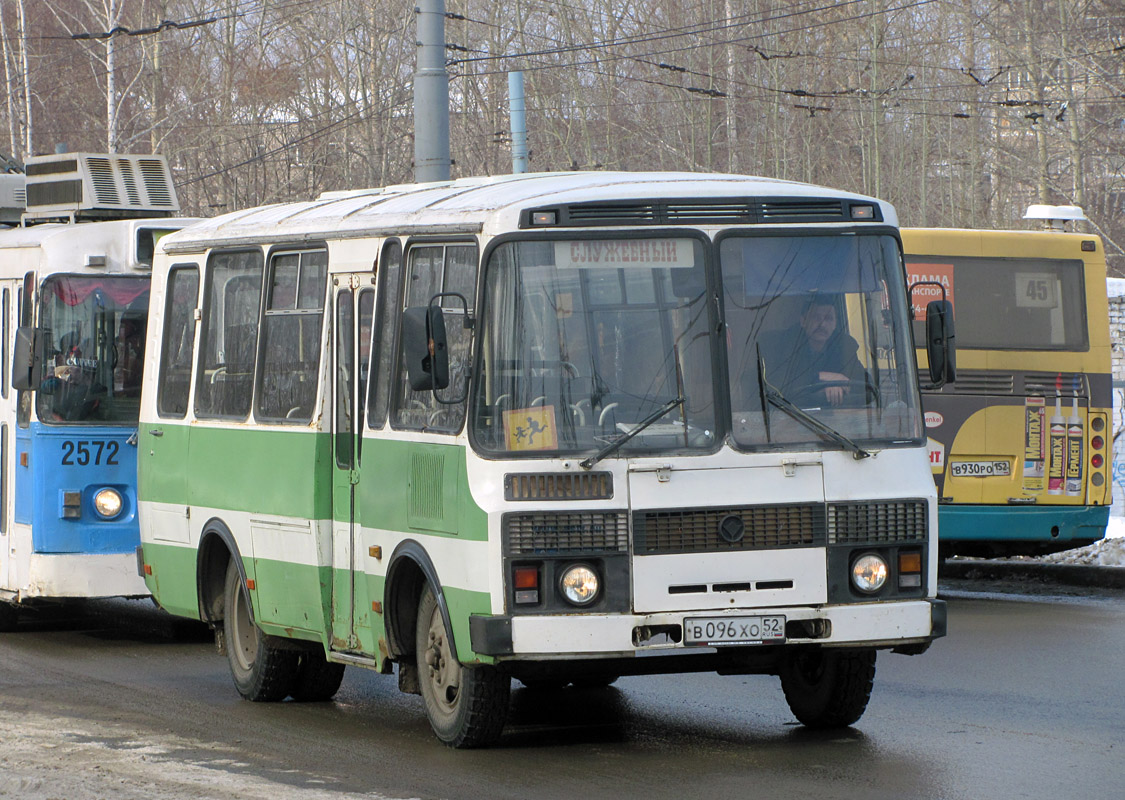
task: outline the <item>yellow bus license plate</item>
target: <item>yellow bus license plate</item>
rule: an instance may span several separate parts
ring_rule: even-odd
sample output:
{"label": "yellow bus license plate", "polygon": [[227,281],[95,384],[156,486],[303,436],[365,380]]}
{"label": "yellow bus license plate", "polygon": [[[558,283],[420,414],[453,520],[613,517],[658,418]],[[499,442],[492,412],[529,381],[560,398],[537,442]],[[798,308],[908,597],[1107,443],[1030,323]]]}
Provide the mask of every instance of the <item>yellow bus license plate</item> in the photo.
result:
{"label": "yellow bus license plate", "polygon": [[950,472],[953,477],[977,477],[1000,476],[1010,476],[1011,472],[1010,462],[1002,460],[994,461],[954,461],[950,463]]}
{"label": "yellow bus license plate", "polygon": [[684,622],[684,645],[742,645],[784,642],[785,636],[785,617],[780,615],[769,616],[715,617],[688,618]]}

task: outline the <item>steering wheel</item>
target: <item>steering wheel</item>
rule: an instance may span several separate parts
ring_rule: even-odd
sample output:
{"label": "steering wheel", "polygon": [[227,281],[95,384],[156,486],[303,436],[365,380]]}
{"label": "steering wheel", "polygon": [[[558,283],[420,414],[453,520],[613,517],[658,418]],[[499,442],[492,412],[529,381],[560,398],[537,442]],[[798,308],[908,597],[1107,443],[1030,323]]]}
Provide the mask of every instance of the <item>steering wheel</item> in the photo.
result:
{"label": "steering wheel", "polygon": [[[876,389],[865,380],[852,379],[848,380],[815,381],[795,388],[784,395],[797,406],[815,405],[828,406],[835,408],[861,408],[871,404],[876,398]],[[846,390],[840,404],[831,405],[825,390],[836,387]]]}

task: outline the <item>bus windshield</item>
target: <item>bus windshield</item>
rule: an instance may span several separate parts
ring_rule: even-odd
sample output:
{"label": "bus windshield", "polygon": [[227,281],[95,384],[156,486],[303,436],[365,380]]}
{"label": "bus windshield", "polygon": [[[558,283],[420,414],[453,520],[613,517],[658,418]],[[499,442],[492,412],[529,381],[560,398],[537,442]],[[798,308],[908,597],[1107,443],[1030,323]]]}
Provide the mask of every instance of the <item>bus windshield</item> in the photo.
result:
{"label": "bus windshield", "polygon": [[475,390],[472,419],[477,447],[493,453],[593,453],[609,446],[666,405],[669,410],[621,445],[622,453],[711,449],[715,442],[715,399],[703,245],[697,238],[611,238],[508,242],[493,250],[486,271],[480,371]]}
{"label": "bus windshield", "polygon": [[43,379],[37,393],[37,413],[40,420],[54,424],[136,424],[138,415],[150,281],[147,277],[55,275],[44,281],[40,297],[40,333],[43,349]]}
{"label": "bus windshield", "polygon": [[850,441],[918,441],[922,435],[918,393],[913,374],[913,354],[899,250],[891,235],[726,236],[719,246],[729,358],[733,440],[737,446],[750,449],[781,447],[856,447]]}

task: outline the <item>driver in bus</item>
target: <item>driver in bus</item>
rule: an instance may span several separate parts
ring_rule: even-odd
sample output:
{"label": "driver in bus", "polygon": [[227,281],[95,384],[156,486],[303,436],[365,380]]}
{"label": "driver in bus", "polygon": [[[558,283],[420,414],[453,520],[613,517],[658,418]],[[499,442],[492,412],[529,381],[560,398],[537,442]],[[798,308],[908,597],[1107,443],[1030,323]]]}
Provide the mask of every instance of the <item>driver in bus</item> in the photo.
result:
{"label": "driver in bus", "polygon": [[50,397],[48,410],[54,420],[78,421],[90,418],[98,408],[106,392],[106,387],[97,382],[95,375],[97,361],[83,357],[79,334],[75,332],[60,338],[59,350],[54,359],[54,364],[39,388],[42,393]]}
{"label": "driver in bus", "polygon": [[[858,344],[839,324],[836,297],[814,295],[807,303],[797,323],[780,331],[764,334],[757,340],[761,350],[766,381],[797,406],[841,406],[856,388],[865,386],[865,371],[857,356]],[[757,393],[757,370],[747,370],[745,374],[752,376],[753,387],[747,387],[746,397],[755,397]]]}

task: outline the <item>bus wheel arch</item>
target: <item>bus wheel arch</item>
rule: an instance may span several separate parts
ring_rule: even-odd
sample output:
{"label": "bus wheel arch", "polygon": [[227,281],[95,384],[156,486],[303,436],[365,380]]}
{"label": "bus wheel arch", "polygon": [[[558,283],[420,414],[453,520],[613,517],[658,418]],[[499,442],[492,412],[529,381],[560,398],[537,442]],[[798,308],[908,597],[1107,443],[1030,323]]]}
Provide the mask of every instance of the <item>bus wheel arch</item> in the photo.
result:
{"label": "bus wheel arch", "polygon": [[234,538],[228,527],[220,519],[211,519],[204,526],[197,554],[197,588],[201,620],[215,627],[224,619],[224,591],[228,564],[234,563],[244,585],[246,580],[245,567]]}
{"label": "bus wheel arch", "polygon": [[[384,602],[388,649],[393,659],[411,663],[414,654],[419,605],[427,583],[432,588],[447,629],[452,632],[453,628],[436,569],[422,545],[414,540],[404,540],[395,548],[389,563],[384,590]],[[453,656],[457,656],[456,643],[451,641]]]}

